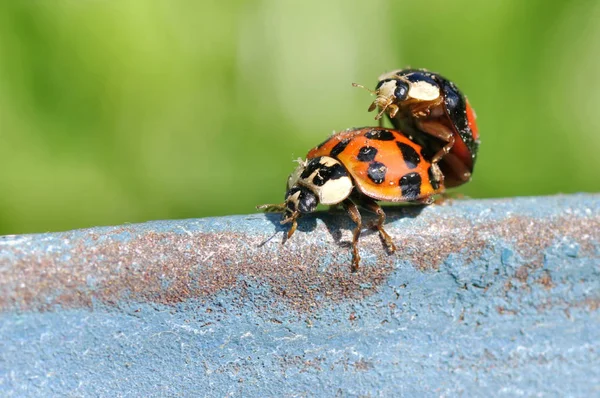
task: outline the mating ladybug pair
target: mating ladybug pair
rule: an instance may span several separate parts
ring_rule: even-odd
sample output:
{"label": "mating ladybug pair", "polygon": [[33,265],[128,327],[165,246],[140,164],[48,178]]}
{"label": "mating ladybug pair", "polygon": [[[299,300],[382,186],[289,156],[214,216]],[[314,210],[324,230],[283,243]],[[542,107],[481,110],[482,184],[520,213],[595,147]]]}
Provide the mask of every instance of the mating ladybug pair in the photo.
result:
{"label": "mating ladybug pair", "polygon": [[318,146],[309,151],[306,157],[288,179],[285,200],[283,204],[258,206],[262,210],[283,212],[282,224],[292,223],[287,235],[291,237],[296,229],[298,218],[303,214],[314,212],[318,204],[333,205],[342,204],[356,225],[353,232],[352,249],[353,253],[352,270],[358,269],[360,258],[357,245],[362,228],[359,206],[376,214],[379,220],[374,225],[391,253],[396,249],[391,238],[384,229],[385,213],[376,201],[432,203],[434,195],[443,193],[446,187],[454,187],[470,181],[479,144],[479,139],[474,113],[466,98],[453,83],[438,74],[423,70],[405,69],[382,75],[374,90],[368,90],[376,96],[368,111],[378,110],[377,121],[386,113],[394,128],[370,127],[348,129],[335,134]]}

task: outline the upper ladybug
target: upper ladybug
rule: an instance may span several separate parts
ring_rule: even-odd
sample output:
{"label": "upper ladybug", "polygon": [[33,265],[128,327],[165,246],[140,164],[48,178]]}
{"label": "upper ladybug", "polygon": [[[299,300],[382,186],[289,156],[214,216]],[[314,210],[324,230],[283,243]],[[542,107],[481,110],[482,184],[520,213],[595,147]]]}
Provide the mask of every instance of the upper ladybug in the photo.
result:
{"label": "upper ladybug", "polygon": [[469,181],[473,170],[479,145],[479,135],[475,120],[475,114],[468,101],[455,84],[436,73],[420,69],[403,69],[381,75],[374,92],[376,98],[370,106],[369,111],[379,108],[379,112],[375,119],[380,120],[383,113],[387,114],[394,128],[400,130],[429,152],[431,161],[438,164],[445,177],[445,187],[454,187]]}

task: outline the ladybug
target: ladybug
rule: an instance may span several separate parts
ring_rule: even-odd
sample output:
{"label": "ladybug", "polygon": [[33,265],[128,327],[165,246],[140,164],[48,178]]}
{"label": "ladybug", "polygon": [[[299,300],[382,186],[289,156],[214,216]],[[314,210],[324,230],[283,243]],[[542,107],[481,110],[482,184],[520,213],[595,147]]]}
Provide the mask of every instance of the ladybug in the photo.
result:
{"label": "ladybug", "polygon": [[444,192],[444,178],[437,164],[431,162],[426,158],[422,147],[397,130],[382,128],[365,127],[345,130],[335,134],[321,144],[309,151],[306,158],[288,178],[287,189],[284,203],[275,205],[262,205],[257,208],[269,211],[283,212],[281,224],[292,223],[286,237],[291,238],[297,227],[297,219],[302,215],[316,211],[318,204],[331,205],[342,204],[350,217],[357,225],[353,231],[352,250],[353,255],[352,270],[356,271],[359,266],[360,258],[357,245],[362,227],[362,221],[359,206],[378,215],[378,222],[370,227],[377,229],[389,252],[393,253],[396,248],[391,238],[383,227],[387,215],[376,201],[395,202],[415,202],[427,204],[433,203],[433,196]]}
{"label": "ladybug", "polygon": [[[386,113],[395,129],[399,129],[424,148],[428,149],[433,163],[439,163],[440,168],[445,177],[445,184],[448,188],[457,186],[469,181],[472,174],[480,142],[475,113],[466,98],[455,84],[438,74],[421,69],[403,69],[381,75],[374,91],[370,90],[376,97],[368,111],[380,108],[375,120],[380,120],[381,116]],[[353,86],[365,88],[357,84]]]}

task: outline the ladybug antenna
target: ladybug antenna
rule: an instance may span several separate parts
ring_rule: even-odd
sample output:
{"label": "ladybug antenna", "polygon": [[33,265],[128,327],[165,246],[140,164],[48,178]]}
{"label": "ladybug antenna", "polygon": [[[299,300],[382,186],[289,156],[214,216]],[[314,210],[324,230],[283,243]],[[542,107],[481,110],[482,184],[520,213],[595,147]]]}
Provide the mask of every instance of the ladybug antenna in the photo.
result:
{"label": "ladybug antenna", "polygon": [[279,212],[284,212],[286,208],[285,203],[281,204],[266,204],[258,206],[256,206],[257,211],[258,210],[263,210],[263,211],[268,213]]}
{"label": "ladybug antenna", "polygon": [[352,86],[364,89],[368,91],[373,95],[377,95],[377,92],[374,90],[372,90],[362,85],[356,83],[352,83]]}
{"label": "ladybug antenna", "polygon": [[[371,95],[375,95],[378,98],[373,101],[368,109],[369,112],[375,110],[377,106],[379,101],[378,102],[379,95],[377,91],[376,90],[372,90],[362,85],[356,83],[352,83],[352,86],[364,89],[371,93]],[[375,118],[375,120],[380,120],[383,114],[383,113],[387,107],[387,104],[379,113]]]}

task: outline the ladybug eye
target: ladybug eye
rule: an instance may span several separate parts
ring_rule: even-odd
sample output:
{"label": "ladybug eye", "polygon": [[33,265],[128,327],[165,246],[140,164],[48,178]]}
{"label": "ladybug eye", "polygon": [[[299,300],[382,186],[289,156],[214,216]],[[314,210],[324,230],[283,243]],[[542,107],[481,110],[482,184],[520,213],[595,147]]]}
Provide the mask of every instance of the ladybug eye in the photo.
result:
{"label": "ladybug eye", "polygon": [[399,80],[396,80],[396,88],[394,92],[394,96],[395,96],[397,100],[406,100],[409,89],[408,85],[404,82]]}

